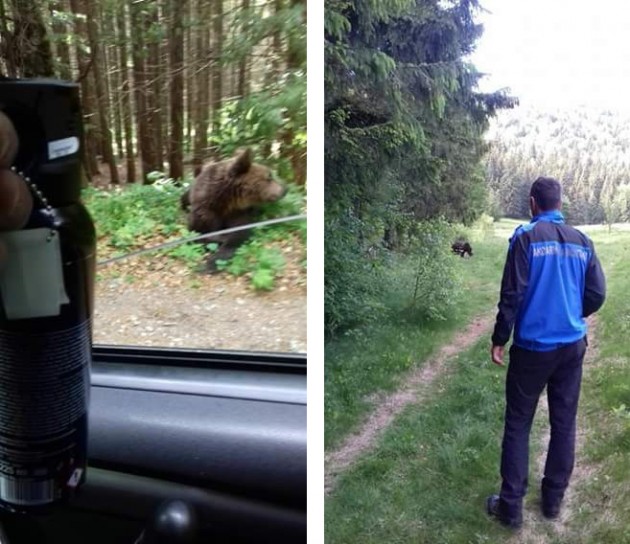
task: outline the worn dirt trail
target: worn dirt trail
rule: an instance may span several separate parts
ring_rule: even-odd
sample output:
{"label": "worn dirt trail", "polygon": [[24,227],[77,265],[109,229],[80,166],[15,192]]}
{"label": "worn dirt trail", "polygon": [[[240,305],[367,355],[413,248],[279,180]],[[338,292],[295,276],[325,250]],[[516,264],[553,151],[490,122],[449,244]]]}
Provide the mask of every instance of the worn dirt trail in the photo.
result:
{"label": "worn dirt trail", "polygon": [[409,374],[401,388],[382,399],[358,431],[348,436],[339,448],[326,454],[325,459],[325,493],[327,497],[334,488],[338,476],[347,469],[363,454],[372,449],[383,432],[410,403],[418,404],[424,401],[431,386],[447,369],[446,361],[470,347],[484,334],[488,334],[494,321],[494,315],[482,315],[473,319],[466,329],[462,332],[449,344],[442,347],[437,354],[420,368]]}

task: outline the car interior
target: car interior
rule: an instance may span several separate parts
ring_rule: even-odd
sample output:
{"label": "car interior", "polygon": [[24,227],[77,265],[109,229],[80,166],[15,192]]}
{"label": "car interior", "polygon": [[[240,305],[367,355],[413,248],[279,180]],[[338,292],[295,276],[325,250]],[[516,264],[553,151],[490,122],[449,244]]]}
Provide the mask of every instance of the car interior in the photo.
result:
{"label": "car interior", "polygon": [[306,357],[302,354],[288,354],[109,346],[94,346],[93,359],[88,448],[89,462],[87,479],[74,500],[51,515],[40,518],[33,516],[7,522],[12,533],[0,542],[120,543],[183,542],[300,542],[306,539]]}
{"label": "car interior", "polygon": [[[306,354],[110,345],[93,345],[88,417],[88,464],[85,482],[70,501],[47,515],[0,513],[0,543],[126,544],[226,542],[234,543],[301,542],[306,539]],[[22,126],[19,116],[12,115],[22,137],[22,154],[27,154],[41,143],[29,144],[30,125]],[[7,93],[7,102],[22,95]]]}

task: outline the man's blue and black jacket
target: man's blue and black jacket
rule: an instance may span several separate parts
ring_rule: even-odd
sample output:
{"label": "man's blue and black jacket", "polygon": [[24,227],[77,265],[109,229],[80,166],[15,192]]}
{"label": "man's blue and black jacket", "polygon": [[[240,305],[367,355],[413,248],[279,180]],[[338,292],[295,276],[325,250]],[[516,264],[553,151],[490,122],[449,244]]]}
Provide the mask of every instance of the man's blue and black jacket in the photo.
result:
{"label": "man's blue and black jacket", "polygon": [[598,310],[604,302],[606,290],[605,278],[592,242],[585,234],[566,224],[560,211],[555,210],[542,213],[532,219],[531,223],[518,227],[510,241],[502,282],[498,314],[492,339],[493,345],[506,345],[514,326],[514,344],[525,349],[535,351],[549,351],[575,342],[586,336],[587,326],[584,318]]}

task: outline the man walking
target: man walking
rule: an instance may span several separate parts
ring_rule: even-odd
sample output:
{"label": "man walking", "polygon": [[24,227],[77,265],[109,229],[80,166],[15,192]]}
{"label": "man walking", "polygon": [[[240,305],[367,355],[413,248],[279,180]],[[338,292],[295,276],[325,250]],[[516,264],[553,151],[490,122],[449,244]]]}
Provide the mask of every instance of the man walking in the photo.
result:
{"label": "man walking", "polygon": [[582,373],[582,364],[587,344],[587,326],[584,318],[597,311],[605,300],[605,278],[591,240],[581,232],[565,223],[561,211],[561,185],[556,179],[540,177],[532,185],[530,194],[531,222],[517,228],[510,241],[502,282],[499,309],[492,339],[491,358],[496,365],[503,365],[504,349],[514,326],[514,335],[506,381],[506,411],[501,463],[502,484],[500,494],[487,497],[487,512],[509,527],[518,528],[522,523],[522,502],[527,490],[529,438],[532,422],[540,395],[546,385],[548,399],[551,433],[542,485],[542,511],[544,516],[551,519],[556,518],[574,466],[576,418]]}

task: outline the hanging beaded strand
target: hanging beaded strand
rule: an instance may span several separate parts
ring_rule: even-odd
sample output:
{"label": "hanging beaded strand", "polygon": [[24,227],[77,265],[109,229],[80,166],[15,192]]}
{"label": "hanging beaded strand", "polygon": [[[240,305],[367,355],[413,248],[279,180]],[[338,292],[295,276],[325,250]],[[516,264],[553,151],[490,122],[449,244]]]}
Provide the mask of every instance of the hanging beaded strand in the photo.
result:
{"label": "hanging beaded strand", "polygon": [[41,203],[44,207],[44,211],[50,218],[52,225],[50,228],[50,232],[46,240],[48,243],[56,236],[57,232],[55,229],[54,211],[47,199],[37,185],[32,181],[30,177],[25,175],[24,172],[18,171],[14,165],[10,169],[21,178],[24,180],[33,194]]}

